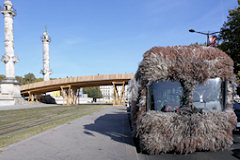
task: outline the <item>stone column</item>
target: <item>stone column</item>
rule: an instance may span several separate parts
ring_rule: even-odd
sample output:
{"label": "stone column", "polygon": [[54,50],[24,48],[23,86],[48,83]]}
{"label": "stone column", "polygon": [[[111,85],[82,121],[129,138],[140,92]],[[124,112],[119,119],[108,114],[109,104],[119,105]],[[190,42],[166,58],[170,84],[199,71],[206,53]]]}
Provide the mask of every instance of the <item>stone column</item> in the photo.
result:
{"label": "stone column", "polygon": [[3,9],[1,12],[4,16],[4,26],[5,42],[4,40],[5,46],[5,54],[2,58],[1,61],[5,63],[5,70],[6,78],[1,82],[4,83],[9,83],[18,84],[18,82],[15,78],[15,63],[19,61],[18,60],[17,56],[14,55],[14,40],[13,31],[14,33],[13,26],[13,17],[17,15],[16,14],[13,8],[12,4],[10,0],[5,0],[4,4]]}
{"label": "stone column", "polygon": [[21,84],[16,80],[15,75],[15,63],[18,62],[18,58],[14,55],[14,40],[13,17],[17,15],[10,0],[5,0],[3,7],[1,11],[4,17],[4,28],[5,42],[4,40],[5,46],[5,53],[2,57],[1,61],[5,63],[5,71],[6,77],[1,83],[1,89],[0,100],[1,104],[5,105],[22,104],[23,104],[24,101],[21,96],[20,92],[20,88],[19,84]]}
{"label": "stone column", "polygon": [[43,69],[41,70],[41,74],[43,74],[43,78],[45,82],[46,81],[50,80],[50,74],[52,74],[52,70],[50,69],[49,56],[49,48],[50,38],[47,32],[47,28],[45,28],[45,32],[44,32],[42,37],[43,49]]}

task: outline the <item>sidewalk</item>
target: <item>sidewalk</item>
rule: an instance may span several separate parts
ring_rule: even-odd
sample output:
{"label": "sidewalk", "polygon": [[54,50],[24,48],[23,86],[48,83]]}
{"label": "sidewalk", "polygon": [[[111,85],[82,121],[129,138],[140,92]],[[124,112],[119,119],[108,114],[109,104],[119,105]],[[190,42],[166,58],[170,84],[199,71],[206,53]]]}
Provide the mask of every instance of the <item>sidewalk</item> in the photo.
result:
{"label": "sidewalk", "polygon": [[130,131],[127,112],[125,107],[110,107],[105,110],[88,115],[80,118],[69,123],[47,131],[15,144],[9,146],[5,148],[3,152],[0,153],[0,159],[7,160],[97,160],[136,160],[137,156],[135,148],[132,144],[132,139],[130,135]]}

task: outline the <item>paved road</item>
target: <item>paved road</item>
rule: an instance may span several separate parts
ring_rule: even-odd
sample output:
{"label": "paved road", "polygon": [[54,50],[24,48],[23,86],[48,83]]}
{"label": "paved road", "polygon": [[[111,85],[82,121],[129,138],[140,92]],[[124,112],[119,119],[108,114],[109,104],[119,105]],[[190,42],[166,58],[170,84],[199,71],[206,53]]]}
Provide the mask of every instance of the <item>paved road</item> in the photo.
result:
{"label": "paved road", "polygon": [[4,151],[0,153],[0,160],[136,160],[137,156],[135,148],[132,144],[132,139],[130,135],[130,131],[129,127],[128,116],[125,107],[111,107],[102,111],[80,118],[69,123],[39,134],[28,139],[12,145],[8,147],[4,148]]}

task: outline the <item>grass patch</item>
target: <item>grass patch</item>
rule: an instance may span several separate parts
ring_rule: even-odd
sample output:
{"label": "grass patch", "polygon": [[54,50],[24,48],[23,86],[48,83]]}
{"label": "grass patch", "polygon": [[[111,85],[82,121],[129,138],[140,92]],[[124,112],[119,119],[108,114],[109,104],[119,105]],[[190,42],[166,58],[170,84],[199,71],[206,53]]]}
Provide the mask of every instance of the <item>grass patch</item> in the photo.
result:
{"label": "grass patch", "polygon": [[24,109],[14,110],[0,111],[0,148],[4,147],[30,137],[37,134],[65,123],[67,123],[75,119],[101,110],[105,108],[109,107],[109,105],[77,105],[73,106],[62,106],[46,107],[38,108]]}

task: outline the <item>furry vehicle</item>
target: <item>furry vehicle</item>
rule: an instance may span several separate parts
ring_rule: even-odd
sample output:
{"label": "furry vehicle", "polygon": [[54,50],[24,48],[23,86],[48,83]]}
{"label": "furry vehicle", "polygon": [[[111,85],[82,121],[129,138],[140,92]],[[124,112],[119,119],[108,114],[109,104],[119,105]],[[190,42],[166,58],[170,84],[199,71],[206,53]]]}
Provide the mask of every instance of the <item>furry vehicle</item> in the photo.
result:
{"label": "furry vehicle", "polygon": [[233,61],[226,53],[216,48],[200,46],[175,46],[173,47],[155,47],[149,50],[143,55],[143,59],[139,66],[134,79],[130,80],[129,85],[129,99],[131,110],[131,120],[134,137],[139,140],[139,145],[141,150],[150,154],[157,154],[169,152],[186,153],[191,153],[197,151],[215,151],[227,149],[233,144],[232,131],[235,127],[237,120],[233,111],[232,98],[236,88],[235,77],[233,71]]}

